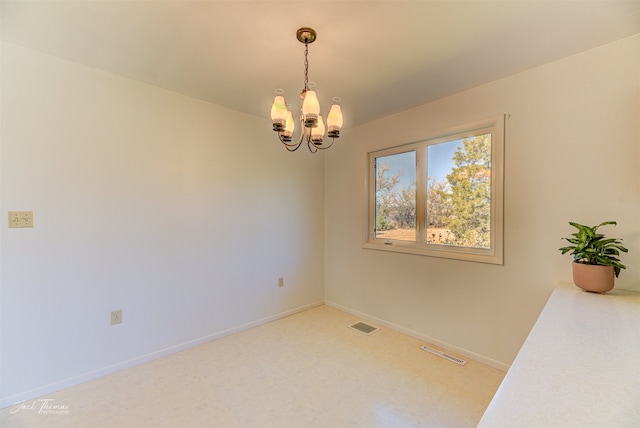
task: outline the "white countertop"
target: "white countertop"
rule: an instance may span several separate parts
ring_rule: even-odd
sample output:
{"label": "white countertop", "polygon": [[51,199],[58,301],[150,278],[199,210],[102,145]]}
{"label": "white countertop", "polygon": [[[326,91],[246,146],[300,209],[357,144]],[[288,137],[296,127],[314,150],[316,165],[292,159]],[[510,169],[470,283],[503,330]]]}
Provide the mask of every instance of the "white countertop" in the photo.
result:
{"label": "white countertop", "polygon": [[488,428],[513,427],[640,427],[640,293],[615,289],[603,295],[584,292],[572,284],[560,284],[553,292],[480,422],[478,426]]}

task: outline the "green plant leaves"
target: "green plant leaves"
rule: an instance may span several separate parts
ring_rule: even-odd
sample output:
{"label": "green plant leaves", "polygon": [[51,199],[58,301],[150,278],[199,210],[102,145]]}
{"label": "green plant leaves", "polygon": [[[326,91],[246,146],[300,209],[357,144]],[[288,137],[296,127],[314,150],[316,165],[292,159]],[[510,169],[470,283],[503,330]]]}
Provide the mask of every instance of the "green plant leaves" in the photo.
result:
{"label": "green plant leaves", "polygon": [[573,256],[575,262],[586,264],[614,266],[615,275],[617,278],[621,270],[627,268],[619,260],[620,252],[628,253],[628,249],[624,247],[621,240],[614,238],[605,238],[605,234],[597,233],[599,227],[607,225],[617,225],[616,221],[607,221],[591,227],[572,222],[568,222],[572,226],[579,230],[572,234],[570,238],[562,238],[572,245],[559,248],[562,254],[568,253]]}

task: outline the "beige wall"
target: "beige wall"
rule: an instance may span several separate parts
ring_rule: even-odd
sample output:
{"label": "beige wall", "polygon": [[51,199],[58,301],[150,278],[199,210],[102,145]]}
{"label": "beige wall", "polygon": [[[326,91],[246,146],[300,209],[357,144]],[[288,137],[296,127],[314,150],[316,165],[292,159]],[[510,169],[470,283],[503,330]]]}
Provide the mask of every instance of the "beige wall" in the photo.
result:
{"label": "beige wall", "polygon": [[[288,154],[277,140],[267,119],[256,118],[3,42],[2,46],[1,205],[4,223],[10,210],[34,210],[34,229],[8,229],[5,222],[1,229],[1,394],[3,406],[171,352],[230,331],[275,317],[323,301],[323,160],[306,153]],[[123,324],[111,328],[108,316],[113,309],[123,309]],[[285,277],[285,287],[278,288],[278,277]]]}
{"label": "beige wall", "polygon": [[[610,44],[442,99],[344,132],[344,142],[326,156],[325,290],[327,302],[400,329],[503,368],[512,362],[556,282],[571,280],[570,257],[561,255],[557,250],[563,243],[560,238],[573,232],[567,221],[594,224],[607,220],[618,220],[618,227],[606,231],[623,239],[631,253],[622,259],[628,267],[621,275],[615,287],[640,290],[640,35]],[[506,126],[505,159],[504,266],[499,266],[361,249],[365,236],[365,205],[366,152],[417,140],[443,129],[504,113],[511,114]]]}

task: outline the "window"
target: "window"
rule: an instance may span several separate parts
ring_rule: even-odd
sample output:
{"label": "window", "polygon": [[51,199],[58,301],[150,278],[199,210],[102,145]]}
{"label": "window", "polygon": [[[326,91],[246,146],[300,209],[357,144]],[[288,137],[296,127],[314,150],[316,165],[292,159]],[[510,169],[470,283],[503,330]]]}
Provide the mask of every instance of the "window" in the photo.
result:
{"label": "window", "polygon": [[504,116],[466,125],[417,142],[369,153],[367,242],[365,248],[499,264],[503,263],[502,244]]}

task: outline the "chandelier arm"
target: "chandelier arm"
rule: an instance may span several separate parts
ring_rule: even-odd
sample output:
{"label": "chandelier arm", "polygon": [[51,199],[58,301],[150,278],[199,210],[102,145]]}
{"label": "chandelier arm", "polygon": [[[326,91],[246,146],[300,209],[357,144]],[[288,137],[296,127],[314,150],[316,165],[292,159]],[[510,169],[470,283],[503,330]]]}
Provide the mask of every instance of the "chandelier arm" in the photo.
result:
{"label": "chandelier arm", "polygon": [[278,136],[282,144],[283,143],[284,144],[286,149],[291,152],[296,151],[300,146],[302,142],[302,140],[300,140],[296,143],[289,143],[283,139],[283,137],[282,133],[278,133]]}
{"label": "chandelier arm", "polygon": [[331,148],[335,141],[335,138],[331,138],[331,143],[329,145],[317,146],[316,147],[320,150],[325,150]]}
{"label": "chandelier arm", "polygon": [[301,138],[298,139],[298,141],[292,143],[292,142],[285,140],[282,133],[278,133],[278,136],[280,140],[285,146],[289,147],[293,147],[298,146],[302,143],[303,139]]}
{"label": "chandelier arm", "polygon": [[304,126],[304,118],[302,114],[301,113],[300,120],[300,134],[295,144],[299,145],[304,141],[305,137],[310,138],[310,131],[309,133],[307,132],[308,128]]}
{"label": "chandelier arm", "polygon": [[308,139],[307,144],[309,151],[314,154],[318,151],[318,147],[310,140],[312,139]]}
{"label": "chandelier arm", "polygon": [[[305,130],[303,116],[301,115],[300,121],[300,125],[301,131],[300,135],[295,142],[287,142],[283,137],[283,133],[281,132],[278,133],[278,136],[281,142],[286,146],[289,151],[294,151],[300,146],[303,141],[305,133]],[[293,148],[293,150],[290,150],[290,148]]]}
{"label": "chandelier arm", "polygon": [[[335,141],[335,138],[331,138],[331,142],[329,145],[323,146],[318,145],[314,144],[313,143],[312,141],[308,141],[308,145],[309,149],[312,153],[316,153],[319,150],[325,150],[331,148]],[[314,150],[311,149],[312,145],[314,149]]]}

